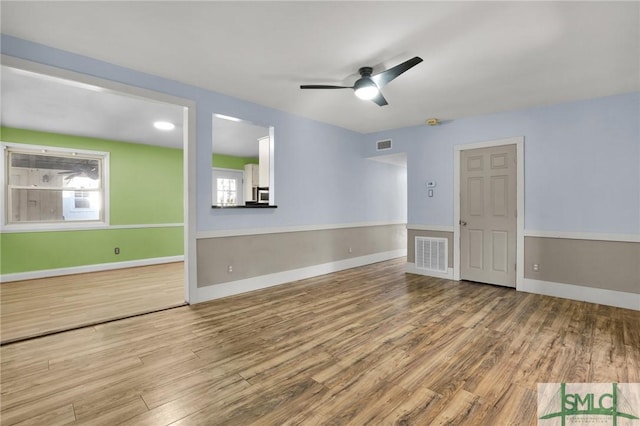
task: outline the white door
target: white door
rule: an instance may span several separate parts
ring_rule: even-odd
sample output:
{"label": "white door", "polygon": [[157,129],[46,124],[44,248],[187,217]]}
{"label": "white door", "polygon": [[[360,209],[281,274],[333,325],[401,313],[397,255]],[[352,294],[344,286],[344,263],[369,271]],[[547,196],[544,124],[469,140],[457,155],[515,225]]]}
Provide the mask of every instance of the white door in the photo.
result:
{"label": "white door", "polygon": [[244,205],[243,190],[243,176],[244,174],[242,170],[236,170],[213,168],[212,175],[212,204],[219,206],[229,206]]}
{"label": "white door", "polygon": [[466,280],[516,287],[516,209],[517,205],[516,194],[516,145],[499,146],[461,151],[460,164],[461,175],[460,202],[460,278]]}

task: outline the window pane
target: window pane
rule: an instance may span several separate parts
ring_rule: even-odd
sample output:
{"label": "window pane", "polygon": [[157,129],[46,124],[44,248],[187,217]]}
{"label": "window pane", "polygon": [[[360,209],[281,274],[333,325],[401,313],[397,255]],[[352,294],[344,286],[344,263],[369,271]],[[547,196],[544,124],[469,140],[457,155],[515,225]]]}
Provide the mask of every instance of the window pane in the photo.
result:
{"label": "window pane", "polygon": [[65,221],[75,221],[100,220],[101,202],[100,191],[63,191],[63,216]]}
{"label": "window pane", "polygon": [[10,174],[9,185],[14,186],[44,187],[59,188],[87,188],[96,189],[100,187],[100,160],[77,157],[56,156],[41,154],[10,153]]}
{"label": "window pane", "polygon": [[52,221],[63,221],[62,191],[57,191],[34,189],[13,189],[11,192],[11,222],[29,222]]}
{"label": "window pane", "polygon": [[[75,197],[76,191],[67,191],[40,189],[11,189],[11,207],[9,223],[26,222],[85,221],[91,221],[100,220],[101,204],[101,199],[99,191],[86,191],[80,199]],[[76,201],[81,200],[79,205]]]}
{"label": "window pane", "polygon": [[239,187],[238,183],[238,179],[232,178],[216,177],[215,184],[216,188],[215,195],[216,201],[215,199],[216,205],[221,205],[225,206],[238,204],[238,195],[237,188]]}

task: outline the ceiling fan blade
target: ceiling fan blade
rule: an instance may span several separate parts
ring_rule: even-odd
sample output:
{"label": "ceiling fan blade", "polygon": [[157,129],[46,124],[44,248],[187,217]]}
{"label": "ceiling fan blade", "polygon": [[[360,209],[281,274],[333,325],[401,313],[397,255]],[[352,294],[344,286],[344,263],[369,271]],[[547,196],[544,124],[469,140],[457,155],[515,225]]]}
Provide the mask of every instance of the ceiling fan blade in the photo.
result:
{"label": "ceiling fan blade", "polygon": [[384,106],[388,104],[381,92],[378,92],[378,95],[370,100],[372,100],[374,102],[380,106]]}
{"label": "ceiling fan blade", "polygon": [[301,84],[300,89],[343,89],[347,88],[349,89],[353,89],[353,87],[349,86],[344,86],[324,85],[302,85]]}
{"label": "ceiling fan blade", "polygon": [[423,61],[420,57],[415,57],[384,71],[373,76],[370,77],[376,84],[380,88],[387,84],[400,75],[416,65]]}

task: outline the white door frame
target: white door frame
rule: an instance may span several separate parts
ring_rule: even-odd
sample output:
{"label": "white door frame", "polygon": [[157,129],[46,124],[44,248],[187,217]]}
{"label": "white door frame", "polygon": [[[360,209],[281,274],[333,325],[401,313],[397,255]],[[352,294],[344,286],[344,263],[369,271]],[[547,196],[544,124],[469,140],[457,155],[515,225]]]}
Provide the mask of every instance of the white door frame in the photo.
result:
{"label": "white door frame", "polygon": [[520,290],[524,282],[524,136],[515,137],[476,143],[454,146],[454,231],[453,242],[454,246],[453,253],[453,279],[460,281],[460,170],[460,163],[461,151],[482,148],[510,145],[516,145],[517,157],[517,185],[516,189],[517,195],[516,240],[516,290]]}
{"label": "white door frame", "polygon": [[73,81],[103,88],[106,91],[168,103],[183,107],[183,183],[184,211],[183,215],[184,249],[184,298],[187,303],[196,301],[197,286],[196,245],[195,229],[196,225],[196,103],[192,100],[178,97],[85,74],[6,55],[1,55],[2,64],[11,67]]}

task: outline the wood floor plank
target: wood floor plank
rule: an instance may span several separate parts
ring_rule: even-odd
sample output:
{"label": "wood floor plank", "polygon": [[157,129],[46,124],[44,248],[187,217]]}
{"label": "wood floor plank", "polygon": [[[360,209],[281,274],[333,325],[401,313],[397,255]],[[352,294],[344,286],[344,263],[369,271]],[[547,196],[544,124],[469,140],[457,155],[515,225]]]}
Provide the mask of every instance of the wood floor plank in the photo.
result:
{"label": "wood floor plank", "polygon": [[172,263],[55,277],[4,283],[0,284],[0,342],[5,343],[46,334],[167,308],[184,304],[184,269],[183,262]]}
{"label": "wood floor plank", "polygon": [[114,399],[106,401],[102,400],[99,404],[77,406],[79,405],[74,403],[76,417],[76,421],[71,424],[76,425],[107,426],[118,424],[130,419],[141,413],[149,411],[147,406],[139,395]]}
{"label": "wood floor plank", "polygon": [[485,405],[478,396],[461,389],[452,396],[442,411],[433,419],[429,419],[427,424],[432,425],[462,425],[471,424],[478,421],[474,414],[478,411],[482,411],[482,405]]}
{"label": "wood floor plank", "polygon": [[239,383],[241,389],[251,386],[246,380],[237,374],[229,373],[220,367],[215,366],[201,369],[188,374],[182,375],[174,379],[152,387],[143,391],[141,395],[148,407],[152,409],[182,398],[186,399],[217,387],[223,388],[229,385]]}
{"label": "wood floor plank", "polygon": [[535,425],[538,382],[639,382],[640,374],[640,312],[518,292],[507,288],[406,274],[402,258],[196,305],[183,307],[20,342],[0,346],[0,423],[4,426],[22,424],[229,425],[323,425],[402,424]]}
{"label": "wood floor plank", "polygon": [[46,425],[51,426],[58,426],[67,425],[73,423],[75,420],[74,408],[72,404],[68,404],[33,417],[27,419],[15,424],[21,426],[33,425],[34,426]]}
{"label": "wood floor plank", "polygon": [[391,410],[388,414],[379,424],[388,425],[394,424],[401,425],[417,425],[426,424],[423,419],[427,413],[432,413],[436,412],[443,406],[446,401],[442,396],[425,387],[421,387],[409,393],[407,398],[400,404]]}

